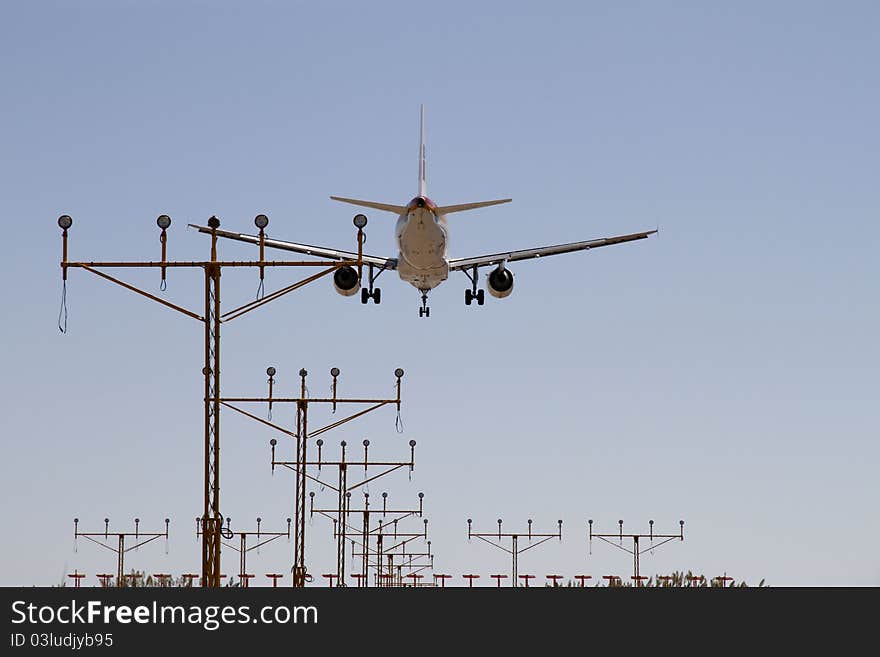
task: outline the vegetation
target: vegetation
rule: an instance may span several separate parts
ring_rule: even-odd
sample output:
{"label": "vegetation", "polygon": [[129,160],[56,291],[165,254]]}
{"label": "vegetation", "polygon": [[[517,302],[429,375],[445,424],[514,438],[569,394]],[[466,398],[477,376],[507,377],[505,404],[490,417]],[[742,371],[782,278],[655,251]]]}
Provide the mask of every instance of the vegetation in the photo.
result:
{"label": "vegetation", "polygon": [[[641,583],[639,587],[659,588],[663,587],[676,588],[743,588],[751,586],[744,580],[737,582],[735,578],[731,578],[722,580],[722,577],[707,577],[701,574],[697,575],[690,571],[686,573],[676,571],[667,576],[660,575],[648,578]],[[631,581],[624,581],[621,577],[603,582],[596,582],[592,587],[634,587],[635,583]],[[580,583],[569,580],[565,586],[569,587],[580,587]],[[766,587],[765,580],[761,579],[756,587]]]}

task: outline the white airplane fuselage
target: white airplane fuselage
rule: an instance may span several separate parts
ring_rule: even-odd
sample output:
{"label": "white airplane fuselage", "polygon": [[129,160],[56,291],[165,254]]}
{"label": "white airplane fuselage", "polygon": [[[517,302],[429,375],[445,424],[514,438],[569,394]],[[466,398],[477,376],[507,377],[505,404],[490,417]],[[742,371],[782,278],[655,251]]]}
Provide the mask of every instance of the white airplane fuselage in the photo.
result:
{"label": "white airplane fuselage", "polygon": [[399,252],[398,269],[399,277],[421,291],[431,290],[448,278],[449,266],[447,259],[448,227],[445,216],[435,214],[433,203],[425,197],[416,197],[407,207],[407,213],[398,216],[395,233]]}

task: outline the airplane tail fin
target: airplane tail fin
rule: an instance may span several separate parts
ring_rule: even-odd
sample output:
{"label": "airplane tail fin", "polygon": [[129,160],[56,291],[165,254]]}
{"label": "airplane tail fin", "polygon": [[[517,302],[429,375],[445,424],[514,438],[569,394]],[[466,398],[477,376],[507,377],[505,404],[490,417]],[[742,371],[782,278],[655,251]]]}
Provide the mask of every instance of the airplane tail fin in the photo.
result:
{"label": "airplane tail fin", "polygon": [[406,214],[407,210],[406,206],[381,203],[371,201],[347,198],[342,197],[330,196],[332,200],[348,203],[353,205],[375,209],[394,213],[399,215]]}
{"label": "airplane tail fin", "polygon": [[[419,159],[419,197],[426,197],[427,190],[426,185],[426,156],[424,118],[424,105],[420,105],[420,136]],[[380,203],[371,201],[332,196],[331,199],[359,206],[390,212],[399,215],[408,213],[408,206]],[[437,207],[434,211],[438,215],[443,215],[475,209],[509,202],[513,199],[493,200]]]}
{"label": "airplane tail fin", "polygon": [[472,210],[478,208],[496,205],[509,202],[513,199],[498,199],[500,200],[495,200],[462,204],[436,207],[435,213],[439,215],[444,215],[457,212]]}
{"label": "airplane tail fin", "polygon": [[420,137],[419,160],[419,188],[418,195],[421,197],[425,197],[427,193],[426,186],[426,152],[424,126],[424,105],[420,105]]}

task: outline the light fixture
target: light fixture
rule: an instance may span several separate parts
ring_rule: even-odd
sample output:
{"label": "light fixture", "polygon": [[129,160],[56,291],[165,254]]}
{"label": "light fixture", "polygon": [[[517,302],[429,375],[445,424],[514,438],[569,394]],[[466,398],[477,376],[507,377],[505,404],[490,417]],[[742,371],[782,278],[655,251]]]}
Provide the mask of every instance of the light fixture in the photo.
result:
{"label": "light fixture", "polygon": [[161,228],[159,229],[165,230],[170,227],[171,223],[171,219],[169,215],[161,214],[157,219],[157,225]]}
{"label": "light fixture", "polygon": [[367,219],[366,215],[362,214],[356,214],[353,220],[354,225],[359,229],[363,229],[367,224]]}
{"label": "light fixture", "polygon": [[71,216],[64,214],[66,215],[61,215],[58,219],[58,223],[59,227],[65,230],[71,227],[73,222]]}

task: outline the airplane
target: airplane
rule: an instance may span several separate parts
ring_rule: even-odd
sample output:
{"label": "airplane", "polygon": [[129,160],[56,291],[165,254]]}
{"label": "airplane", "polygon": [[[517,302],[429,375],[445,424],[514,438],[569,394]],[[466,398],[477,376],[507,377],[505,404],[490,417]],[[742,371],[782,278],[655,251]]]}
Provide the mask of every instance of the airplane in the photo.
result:
{"label": "airplane", "polygon": [[[418,194],[404,206],[343,197],[331,196],[332,200],[391,213],[398,215],[395,233],[398,250],[398,258],[362,255],[368,270],[366,286],[362,288],[357,270],[348,266],[339,268],[332,279],[336,290],[342,296],[352,296],[361,291],[361,303],[367,304],[371,298],[378,305],[381,301],[381,290],[373,284],[385,270],[396,270],[400,278],[414,286],[421,294],[420,317],[430,317],[430,309],[427,304],[428,293],[448,278],[450,271],[461,271],[469,278],[472,287],[465,289],[465,305],[484,305],[484,289],[478,289],[480,267],[493,267],[486,279],[486,288],[493,297],[501,299],[511,295],[515,278],[507,265],[517,261],[585,250],[644,239],[658,231],[654,230],[625,235],[465,258],[447,258],[447,248],[449,229],[446,215],[511,202],[510,198],[450,205],[438,205],[427,196],[424,106],[420,108],[420,137],[418,179]],[[357,260],[356,253],[285,241],[264,238],[265,246],[333,260]],[[220,237],[256,244],[261,240],[258,236],[217,229],[216,234]],[[201,232],[210,234],[211,228],[189,224]],[[364,215],[357,215],[361,220],[366,223]]]}

